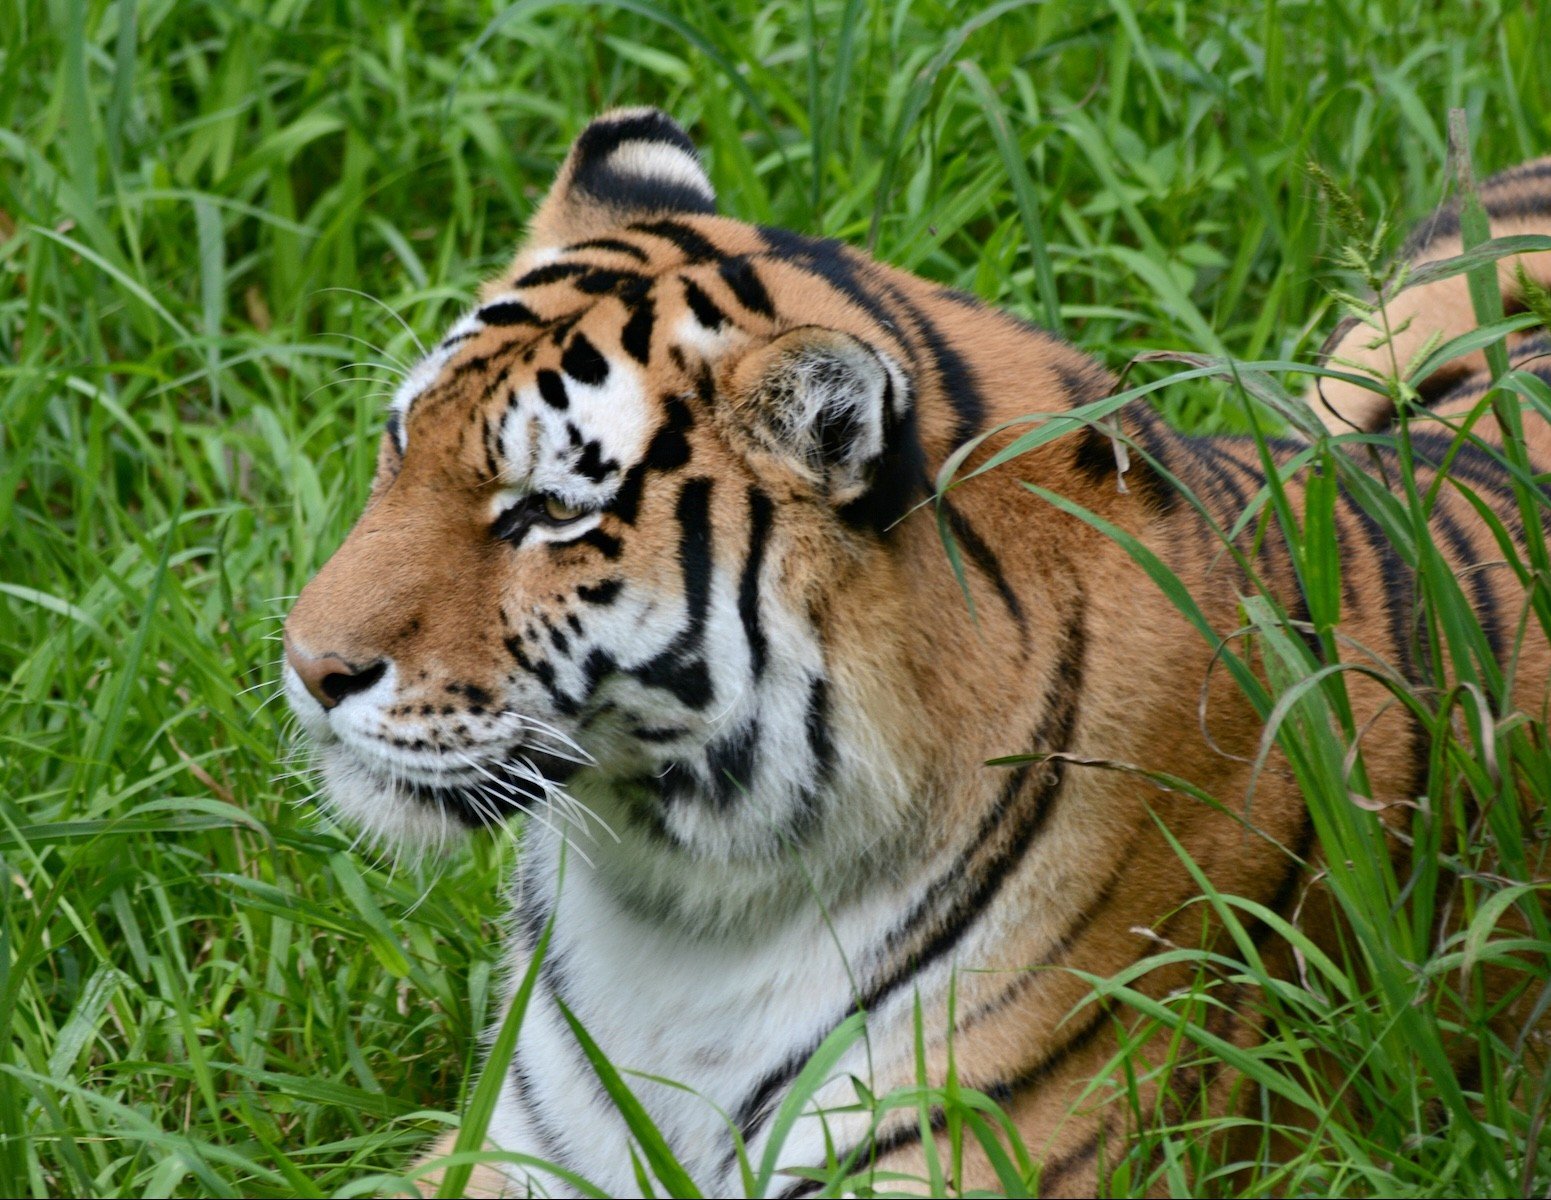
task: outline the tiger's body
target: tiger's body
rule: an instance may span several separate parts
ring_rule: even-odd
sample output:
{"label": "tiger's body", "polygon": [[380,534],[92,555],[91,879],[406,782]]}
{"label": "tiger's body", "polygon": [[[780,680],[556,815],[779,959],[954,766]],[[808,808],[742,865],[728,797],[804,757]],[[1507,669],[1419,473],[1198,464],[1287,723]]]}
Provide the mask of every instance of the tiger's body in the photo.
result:
{"label": "tiger's body", "polygon": [[[1092,1004],[1078,971],[1109,976],[1167,941],[1200,940],[1199,890],[1159,828],[1164,826],[1219,887],[1321,927],[1321,900],[1303,887],[1316,840],[1306,804],[1285,772],[1265,771],[1255,786],[1255,836],[1201,801],[1087,759],[1178,775],[1231,806],[1245,799],[1261,723],[1214,662],[1214,648],[1147,579],[1122,545],[1019,485],[1021,480],[1076,501],[1160,556],[1224,635],[1240,627],[1244,577],[1171,474],[1229,528],[1265,481],[1254,442],[1182,437],[1133,405],[1122,424],[1143,451],[1121,481],[1109,438],[1081,427],[949,492],[940,509],[962,555],[970,611],[928,505],[933,474],[964,441],[1031,412],[1057,413],[1109,394],[1111,376],[1056,337],[843,246],[721,218],[691,144],[665,116],[637,109],[599,119],[579,138],[516,261],[399,390],[366,514],[298,601],[287,625],[287,691],[319,748],[333,806],[382,839],[436,844],[455,826],[490,824],[530,805],[514,890],[511,967],[518,978],[546,927],[551,939],[488,1138],[497,1147],[563,1165],[618,1196],[637,1192],[630,1139],[561,1014],[566,1005],[613,1062],[694,1088],[632,1083],[675,1154],[709,1195],[742,1191],[728,1119],[760,1162],[780,1104],[814,1048],[850,1013],[865,1012],[869,1036],[843,1056],[816,1100],[831,1109],[855,1100],[850,1075],[879,1094],[917,1079],[917,1005],[929,1079],[942,1080],[950,1047],[960,1080],[999,1099],[1042,1164],[1042,1195],[1092,1194],[1105,1152],[1125,1135],[1118,1107],[1076,1104],[1115,1050],[1116,1013]],[[1377,657],[1414,672],[1412,597],[1396,554],[1351,504],[1340,505],[1345,636]],[[1380,686],[1355,680],[1351,692],[1375,799],[1405,799],[1425,785],[1427,744]],[[784,1141],[782,1167],[815,1166],[869,1142],[868,1114],[807,1111]],[[1504,657],[1524,596],[1509,571],[1475,569],[1470,590]],[[1437,518],[1457,569],[1497,557],[1468,502],[1444,488]],[[920,1122],[903,1111],[871,1139],[879,1170],[921,1173]],[[1543,720],[1551,655],[1531,630],[1515,674],[1518,706]],[[1249,553],[1289,613],[1306,613],[1286,547],[1274,532]],[[1520,214],[1551,228],[1551,161],[1486,195],[1529,187]],[[539,1167],[512,1165],[480,1186],[566,1188]],[[1508,485],[1467,454],[1452,469],[1504,504]],[[618,836],[568,828],[561,786]],[[1217,1033],[1252,1041],[1255,1018],[1226,1004]],[[1532,453],[1551,463],[1551,431],[1527,415]],[[1526,367],[1551,380],[1545,346],[1523,345]],[[986,760],[1034,751],[1059,756],[995,769]],[[1186,978],[1160,969],[1141,985],[1158,995]],[[982,1159],[969,1162],[966,1187],[995,1184]],[[1461,379],[1445,406],[1468,400],[1481,381]],[[1232,1080],[1198,1081],[1225,1107]],[[1544,253],[1522,259],[1541,280],[1551,274]],[[804,1180],[783,1174],[774,1190],[801,1194]],[[968,467],[1015,435],[989,437]]]}

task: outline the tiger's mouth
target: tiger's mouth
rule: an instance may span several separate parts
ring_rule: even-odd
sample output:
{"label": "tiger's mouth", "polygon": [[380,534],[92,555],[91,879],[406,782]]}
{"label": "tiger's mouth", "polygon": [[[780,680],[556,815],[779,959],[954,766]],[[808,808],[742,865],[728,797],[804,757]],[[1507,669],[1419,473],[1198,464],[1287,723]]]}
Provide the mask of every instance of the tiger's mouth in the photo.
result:
{"label": "tiger's mouth", "polygon": [[501,761],[472,765],[454,777],[431,780],[409,778],[398,780],[402,790],[419,802],[449,814],[470,830],[479,830],[501,825],[515,816],[531,813],[536,805],[546,805],[584,764],[541,751],[527,749]]}

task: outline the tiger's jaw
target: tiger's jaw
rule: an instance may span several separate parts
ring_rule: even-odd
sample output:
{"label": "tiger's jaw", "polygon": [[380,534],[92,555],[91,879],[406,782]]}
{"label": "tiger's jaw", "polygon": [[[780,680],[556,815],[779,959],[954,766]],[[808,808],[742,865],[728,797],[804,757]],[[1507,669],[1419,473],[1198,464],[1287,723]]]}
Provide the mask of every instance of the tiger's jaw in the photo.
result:
{"label": "tiger's jaw", "polygon": [[390,666],[372,686],[329,710],[320,705],[293,665],[286,664],[283,687],[312,750],[325,804],[370,842],[395,851],[441,851],[460,843],[469,832],[500,826],[516,815],[544,810],[564,795],[565,784],[588,763],[586,754],[557,731],[535,736],[533,723],[510,713],[492,713],[469,734],[473,718],[463,715],[456,738],[451,729],[437,728],[425,718],[404,720],[412,705],[393,703],[397,671]]}

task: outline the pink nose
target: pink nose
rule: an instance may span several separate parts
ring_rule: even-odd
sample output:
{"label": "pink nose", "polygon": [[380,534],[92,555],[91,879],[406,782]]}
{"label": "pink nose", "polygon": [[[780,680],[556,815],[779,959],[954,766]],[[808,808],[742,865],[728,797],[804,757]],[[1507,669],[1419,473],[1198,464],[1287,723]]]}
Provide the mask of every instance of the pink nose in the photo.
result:
{"label": "pink nose", "polygon": [[336,655],[330,654],[311,656],[301,652],[287,639],[285,650],[287,662],[300,678],[307,690],[325,710],[332,709],[349,696],[369,689],[384,675],[387,665],[386,660],[379,659],[368,664],[357,666]]}

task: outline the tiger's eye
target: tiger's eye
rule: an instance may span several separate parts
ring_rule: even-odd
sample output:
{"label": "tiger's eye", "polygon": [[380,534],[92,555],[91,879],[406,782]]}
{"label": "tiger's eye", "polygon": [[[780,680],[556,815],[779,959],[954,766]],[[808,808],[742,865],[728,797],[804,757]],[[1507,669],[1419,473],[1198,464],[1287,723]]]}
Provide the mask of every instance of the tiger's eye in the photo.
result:
{"label": "tiger's eye", "polygon": [[546,495],[543,499],[543,508],[546,518],[555,523],[567,523],[578,519],[586,515],[587,510],[569,505],[561,499],[552,495]]}

